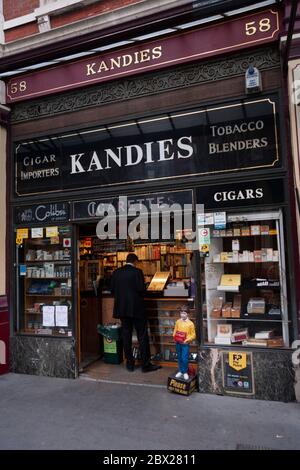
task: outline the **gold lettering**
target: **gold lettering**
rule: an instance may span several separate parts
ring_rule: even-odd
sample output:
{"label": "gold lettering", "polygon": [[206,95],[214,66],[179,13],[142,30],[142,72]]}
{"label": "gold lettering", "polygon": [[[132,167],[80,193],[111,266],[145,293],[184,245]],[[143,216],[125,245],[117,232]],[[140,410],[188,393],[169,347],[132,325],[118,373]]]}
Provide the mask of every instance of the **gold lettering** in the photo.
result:
{"label": "gold lettering", "polygon": [[100,63],[100,65],[98,69],[98,73],[99,73],[103,70],[105,71],[109,71],[109,68],[104,60],[103,59]]}
{"label": "gold lettering", "polygon": [[152,49],[152,58],[155,59],[159,59],[162,55],[162,46],[157,46]]}
{"label": "gold lettering", "polygon": [[115,65],[118,68],[122,67],[121,66],[121,56],[120,56],[118,57],[116,58],[118,59],[111,58],[111,68],[113,71]]}
{"label": "gold lettering", "polygon": [[96,72],[93,68],[96,64],[97,63],[93,63],[91,64],[87,64],[87,76],[91,75],[96,74]]}
{"label": "gold lettering", "polygon": [[149,60],[151,59],[150,54],[150,49],[145,49],[147,50],[142,50],[140,53],[140,62],[150,61]]}
{"label": "gold lettering", "polygon": [[135,52],[134,54],[135,58],[134,60],[134,64],[138,64],[139,62],[139,52]]}
{"label": "gold lettering", "polygon": [[127,67],[131,64],[133,60],[131,55],[127,54],[122,56],[123,60],[123,67]]}

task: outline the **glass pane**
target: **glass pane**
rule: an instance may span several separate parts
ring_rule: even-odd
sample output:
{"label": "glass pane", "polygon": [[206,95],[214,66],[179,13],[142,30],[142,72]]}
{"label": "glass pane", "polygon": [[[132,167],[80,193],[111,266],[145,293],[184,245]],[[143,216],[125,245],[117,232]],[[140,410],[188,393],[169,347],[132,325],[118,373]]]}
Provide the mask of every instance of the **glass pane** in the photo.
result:
{"label": "glass pane", "polygon": [[280,230],[279,217],[275,218],[272,213],[255,215],[246,213],[243,217],[231,217],[226,213],[226,223],[218,228],[210,227],[211,235],[209,253],[202,253],[201,261],[202,265],[203,327],[203,336],[205,344],[231,345],[253,347],[289,347],[286,288],[286,275],[284,265],[284,255],[280,249]]}
{"label": "glass pane", "polygon": [[72,336],[72,275],[71,252],[71,227],[43,227],[28,229],[28,237],[23,239],[22,245],[17,245],[17,272],[18,320],[19,332],[31,334],[63,336]]}

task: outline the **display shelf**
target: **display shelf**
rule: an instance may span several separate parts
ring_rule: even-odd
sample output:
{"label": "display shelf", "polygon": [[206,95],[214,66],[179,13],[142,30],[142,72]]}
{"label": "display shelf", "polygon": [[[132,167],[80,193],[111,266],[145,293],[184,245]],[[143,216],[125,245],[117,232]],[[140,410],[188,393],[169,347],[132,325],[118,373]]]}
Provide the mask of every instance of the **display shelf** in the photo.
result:
{"label": "display shelf", "polygon": [[17,264],[17,266],[23,265],[38,264],[50,263],[51,264],[71,264],[72,261],[69,259],[65,259],[67,260],[39,260],[25,261],[21,263]]}
{"label": "display shelf", "polygon": [[29,297],[45,297],[62,298],[70,298],[73,296],[71,295],[61,295],[45,294],[27,294],[26,292],[26,296]]}
{"label": "display shelf", "polygon": [[291,321],[290,320],[286,321],[282,320],[264,319],[255,319],[243,318],[239,318],[227,317],[229,318],[224,317],[216,318],[211,318],[205,317],[202,319],[212,321],[225,321],[223,320],[230,321],[250,322],[256,322],[275,323],[291,323]]}
{"label": "display shelf", "polygon": [[[215,345],[214,339],[219,335],[219,325],[231,325],[232,333],[242,326],[253,335],[264,328],[272,328],[282,337],[285,345],[289,344],[289,332],[287,316],[286,291],[285,279],[283,275],[286,271],[285,267],[283,235],[283,223],[280,211],[279,212],[242,213],[243,222],[240,226],[235,214],[226,214],[226,228],[218,230],[212,230],[209,255],[201,260],[203,265],[202,270],[205,274],[206,282],[203,291],[204,297],[203,301],[207,304],[207,311],[203,317],[206,326],[205,331],[205,343]],[[254,316],[245,314],[245,307],[249,302],[265,305],[267,312],[271,306],[282,313],[279,315],[275,315],[271,319],[265,312],[260,319],[258,314]],[[221,311],[235,314],[240,313],[241,316],[219,316]],[[272,283],[278,285],[267,285]]]}

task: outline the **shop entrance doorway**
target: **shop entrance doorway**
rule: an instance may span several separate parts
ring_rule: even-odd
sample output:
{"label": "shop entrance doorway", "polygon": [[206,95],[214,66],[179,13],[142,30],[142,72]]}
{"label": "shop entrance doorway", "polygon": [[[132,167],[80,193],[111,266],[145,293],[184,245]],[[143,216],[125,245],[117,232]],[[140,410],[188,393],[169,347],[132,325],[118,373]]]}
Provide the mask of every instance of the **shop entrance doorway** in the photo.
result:
{"label": "shop entrance doorway", "polygon": [[[177,361],[175,344],[173,338],[173,331],[181,305],[189,305],[192,320],[196,322],[195,315],[194,300],[190,296],[190,253],[184,245],[175,240],[164,242],[133,243],[129,240],[100,240],[96,234],[96,223],[78,225],[78,319],[79,355],[80,371],[82,375],[97,380],[106,380],[116,382],[149,384],[166,386],[168,376],[177,370]],[[145,298],[149,322],[149,334],[151,353],[151,362],[162,364],[162,369],[149,373],[141,373],[137,336],[134,331],[132,340],[133,352],[137,364],[133,373],[127,371],[123,357],[116,363],[107,363],[103,343],[103,339],[97,331],[97,325],[108,325],[116,322],[112,315],[114,300],[110,291],[110,282],[113,271],[124,265],[128,252],[135,252],[140,260],[139,265],[143,272],[146,285],[149,285],[155,274],[159,272],[169,273],[164,289]],[[189,362],[193,363],[196,370],[197,354],[197,345],[194,341],[190,348],[190,355]]]}

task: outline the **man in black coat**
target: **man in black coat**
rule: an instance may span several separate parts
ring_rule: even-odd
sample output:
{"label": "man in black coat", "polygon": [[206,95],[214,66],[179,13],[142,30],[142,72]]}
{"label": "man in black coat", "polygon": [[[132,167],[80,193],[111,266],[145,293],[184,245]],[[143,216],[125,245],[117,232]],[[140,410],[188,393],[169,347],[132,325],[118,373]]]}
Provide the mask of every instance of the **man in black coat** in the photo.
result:
{"label": "man in black coat", "polygon": [[149,372],[161,368],[161,366],[155,365],[150,362],[150,347],[149,343],[147,319],[144,303],[143,296],[145,292],[145,288],[143,272],[136,267],[139,258],[133,253],[129,253],[126,259],[126,265],[113,272],[111,284],[111,290],[114,297],[114,306],[113,317],[121,320],[122,326],[123,342],[125,355],[127,362],[126,366],[129,371],[134,371],[134,360],[132,352],[132,339],[133,327],[135,327],[137,334],[142,362],[142,372]]}

